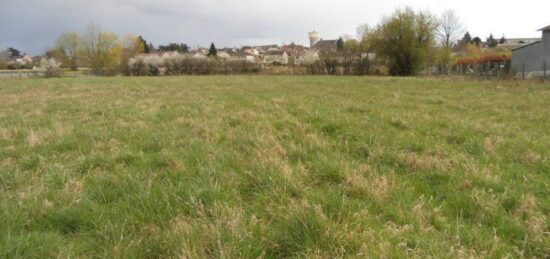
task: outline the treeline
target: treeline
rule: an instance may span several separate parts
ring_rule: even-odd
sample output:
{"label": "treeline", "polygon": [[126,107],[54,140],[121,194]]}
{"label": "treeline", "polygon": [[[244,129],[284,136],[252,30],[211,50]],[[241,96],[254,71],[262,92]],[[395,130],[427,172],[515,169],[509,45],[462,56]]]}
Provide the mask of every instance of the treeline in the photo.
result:
{"label": "treeline", "polygon": [[[291,62],[287,65],[289,73],[343,75],[353,75],[388,74],[396,76],[405,76],[416,75],[422,72],[431,73],[434,69],[441,74],[446,74],[458,66],[462,68],[473,62],[494,62],[496,56],[501,60],[508,60],[512,52],[495,47],[500,43],[505,43],[505,39],[496,40],[491,34],[484,43],[479,37],[473,37],[466,31],[457,15],[451,9],[438,16],[425,11],[416,11],[411,8],[398,9],[375,26],[361,25],[357,30],[357,37],[348,36],[339,38],[334,49],[320,51],[318,60],[296,66]],[[121,37],[113,33],[103,31],[96,26],[91,25],[84,33],[73,32],[63,33],[56,42],[54,47],[47,52],[47,57],[59,60],[64,67],[74,70],[84,66],[89,73],[97,75],[109,75],[120,74],[141,76],[146,75],[221,74],[240,73],[244,74],[266,72],[266,66],[271,67],[271,64],[261,64],[232,59],[226,60],[216,57],[217,50],[212,42],[207,58],[194,58],[189,54],[190,50],[188,45],[181,43],[172,43],[155,47],[140,36],[128,35]],[[161,56],[156,52],[178,53]],[[156,55],[141,55],[154,52]]]}
{"label": "treeline", "polygon": [[319,60],[303,65],[297,66],[290,64],[286,66],[279,64],[263,64],[240,60],[209,58],[194,58],[189,55],[174,53],[161,56],[157,55],[139,55],[129,60],[129,75],[136,76],[164,76],[187,75],[237,74],[292,74],[303,75],[307,74],[318,75],[361,75],[384,74],[380,67],[375,65],[366,57],[362,57],[349,52],[345,54],[341,53],[328,53],[322,54]]}
{"label": "treeline", "polygon": [[46,56],[60,61],[63,66],[72,70],[76,70],[80,67],[86,67],[88,72],[97,75],[114,75],[120,72],[128,71],[128,63],[129,59],[135,56],[146,52],[150,47],[141,36],[128,35],[121,37],[114,33],[102,31],[99,27],[91,24],[84,33],[72,32],[63,33],[57,40],[54,47],[46,52]]}
{"label": "treeline", "polygon": [[[491,34],[484,43],[480,37],[472,37],[461,22],[457,14],[451,10],[444,11],[440,16],[436,16],[429,12],[415,11],[411,8],[397,9],[392,15],[385,17],[376,27],[371,27],[366,24],[359,26],[357,30],[357,39],[346,39],[340,38],[337,42],[337,51],[340,57],[335,63],[334,58],[323,59],[320,63],[331,64],[338,63],[337,67],[344,70],[346,75],[351,71],[350,67],[359,67],[356,71],[367,71],[367,73],[386,73],[396,76],[405,76],[416,75],[422,72],[429,73],[435,72],[446,75],[451,70],[472,61],[479,63],[490,63],[497,59],[503,62],[508,62],[511,57],[511,51],[497,46],[506,42],[504,35],[499,41]],[[351,55],[358,55],[361,53],[368,56],[375,54],[375,58],[366,61],[357,59],[345,59]],[[335,69],[328,69],[326,64],[324,71],[329,73]],[[369,67],[369,69],[364,70],[360,67]]]}
{"label": "treeline", "polygon": [[139,55],[144,54],[152,53],[156,51],[173,51],[183,53],[189,53],[189,47],[185,44],[175,43],[171,43],[167,45],[160,45],[156,49],[152,43],[148,43],[142,36],[128,35],[121,37],[115,33],[102,31],[97,25],[90,25],[85,32],[81,33],[77,32],[67,32],[62,34],[55,42],[55,46],[46,52],[46,57],[49,59],[53,58],[60,62],[62,67],[73,70],[80,68],[86,68],[86,72],[95,75],[113,75],[121,73],[127,75],[131,74],[129,64],[130,59]]}

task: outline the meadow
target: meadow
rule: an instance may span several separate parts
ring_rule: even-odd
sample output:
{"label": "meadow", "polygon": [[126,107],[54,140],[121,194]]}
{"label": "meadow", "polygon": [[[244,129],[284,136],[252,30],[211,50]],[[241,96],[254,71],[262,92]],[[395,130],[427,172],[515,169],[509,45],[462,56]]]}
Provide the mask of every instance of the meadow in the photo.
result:
{"label": "meadow", "polygon": [[282,258],[289,257],[312,258],[394,258],[417,257],[455,258],[550,257],[550,84],[518,81],[468,81],[414,78],[243,76],[205,76],[150,78],[127,77],[0,80],[0,258],[88,258],[97,257],[120,258]]}

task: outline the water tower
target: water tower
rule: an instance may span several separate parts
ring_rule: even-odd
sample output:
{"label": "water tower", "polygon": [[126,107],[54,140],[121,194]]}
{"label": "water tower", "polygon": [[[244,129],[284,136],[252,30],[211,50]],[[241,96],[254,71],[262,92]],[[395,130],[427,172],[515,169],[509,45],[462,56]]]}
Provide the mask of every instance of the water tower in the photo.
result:
{"label": "water tower", "polygon": [[315,31],[311,32],[308,33],[308,34],[310,41],[310,47],[312,47],[320,41],[321,41],[321,38],[319,33]]}

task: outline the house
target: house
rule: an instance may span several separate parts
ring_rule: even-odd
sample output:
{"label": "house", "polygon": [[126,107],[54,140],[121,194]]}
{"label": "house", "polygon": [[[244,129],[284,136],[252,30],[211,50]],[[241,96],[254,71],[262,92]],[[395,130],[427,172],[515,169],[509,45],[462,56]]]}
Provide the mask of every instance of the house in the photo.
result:
{"label": "house", "polygon": [[320,51],[325,52],[335,52],[337,49],[337,40],[322,40],[318,42],[313,46],[312,45],[311,49]]}
{"label": "house", "polygon": [[289,57],[286,51],[274,50],[273,51],[269,51],[264,54],[263,59],[263,63],[268,64],[276,64],[287,65],[289,62]]}
{"label": "house", "polygon": [[521,46],[527,45],[541,41],[541,38],[512,38],[508,39],[505,39],[504,43],[499,43],[498,47],[503,48],[508,50],[512,50],[516,48],[523,47]]}
{"label": "house", "polygon": [[310,48],[313,50],[324,52],[335,52],[337,49],[337,40],[324,40],[321,38],[319,33],[315,31],[309,33],[308,34],[310,41]]}
{"label": "house", "polygon": [[199,50],[195,50],[190,52],[191,57],[197,59],[203,59],[207,58],[207,54],[203,54],[205,53]]}
{"label": "house", "polygon": [[217,56],[218,58],[227,59],[231,59],[231,55],[226,51],[222,50],[218,50],[217,52]]}
{"label": "house", "polygon": [[265,45],[263,46],[246,46],[242,48],[245,49],[252,49],[256,50],[259,54],[265,54],[267,51],[272,50],[270,51],[277,50],[278,50],[278,46],[276,45]]}
{"label": "house", "polygon": [[545,69],[548,71],[550,70],[550,26],[541,29],[538,31],[542,31],[542,40],[536,41],[530,44],[526,45],[513,49],[512,53],[512,69],[519,73],[527,75],[543,74]]}
{"label": "house", "polygon": [[257,57],[258,57],[258,54],[250,54],[255,52],[247,51],[241,49],[232,55],[232,59],[235,60],[242,60],[253,63],[255,62]]}
{"label": "house", "polygon": [[291,45],[286,45],[281,48],[281,50],[287,53],[289,57],[289,64],[296,65],[310,64],[320,59],[319,58],[318,51],[312,50],[303,46],[294,44],[289,44]]}
{"label": "house", "polygon": [[541,38],[508,38],[510,39],[505,39],[504,43],[500,43],[500,45],[524,45],[531,44],[537,42],[541,40]]}
{"label": "house", "polygon": [[260,54],[258,50],[258,49],[251,47],[244,47],[241,49],[244,53],[254,56],[258,56]]}
{"label": "house", "polygon": [[24,55],[22,56],[12,56],[10,61],[18,65],[22,65],[31,64],[32,62],[32,57],[28,55]]}

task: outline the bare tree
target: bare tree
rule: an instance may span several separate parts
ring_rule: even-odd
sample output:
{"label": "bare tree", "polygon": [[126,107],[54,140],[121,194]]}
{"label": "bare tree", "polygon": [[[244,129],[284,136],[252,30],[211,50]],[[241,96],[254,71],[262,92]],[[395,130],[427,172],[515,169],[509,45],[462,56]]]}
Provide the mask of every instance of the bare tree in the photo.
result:
{"label": "bare tree", "polygon": [[362,40],[367,36],[370,31],[370,26],[366,23],[359,25],[358,28],[356,30],[357,35],[356,36],[358,40]]}
{"label": "bare tree", "polygon": [[78,66],[79,61],[79,57],[81,50],[83,40],[80,34],[75,32],[66,32],[59,37],[56,42],[56,48],[62,53],[66,63],[71,70],[76,70]]}
{"label": "bare tree", "polygon": [[449,66],[452,62],[452,49],[461,38],[462,35],[464,35],[465,30],[458,17],[456,13],[452,10],[448,9],[442,13],[438,21],[437,36],[440,49],[437,58],[441,67],[440,71],[444,73],[444,74],[448,74]]}
{"label": "bare tree", "polygon": [[439,19],[439,24],[437,32],[437,38],[438,36],[440,46],[444,48],[448,48],[453,46],[464,34],[465,30],[457,15],[454,10],[445,10]]}
{"label": "bare tree", "polygon": [[371,27],[366,23],[364,23],[357,27],[356,31],[359,44],[358,49],[362,52],[364,52],[369,53],[370,49],[368,42],[368,36],[371,31]]}
{"label": "bare tree", "polygon": [[114,73],[116,68],[118,67],[122,50],[122,46],[117,35],[113,33],[102,32],[100,28],[92,24],[88,28],[84,36],[83,45],[88,64],[92,73],[102,75]]}

